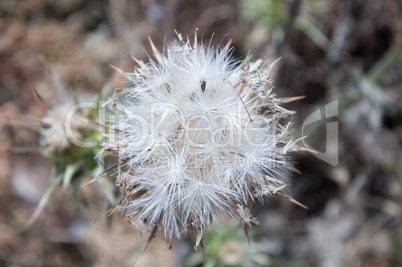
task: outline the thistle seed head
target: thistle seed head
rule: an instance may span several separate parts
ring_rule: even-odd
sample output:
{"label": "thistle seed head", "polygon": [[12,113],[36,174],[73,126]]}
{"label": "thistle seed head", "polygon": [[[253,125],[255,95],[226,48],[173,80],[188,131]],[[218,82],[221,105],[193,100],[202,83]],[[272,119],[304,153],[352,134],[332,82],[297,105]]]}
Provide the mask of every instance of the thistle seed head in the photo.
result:
{"label": "thistle seed head", "polygon": [[294,114],[280,106],[284,101],[275,97],[270,74],[273,65],[261,60],[252,63],[249,56],[243,60],[231,59],[230,43],[222,48],[210,46],[206,47],[196,41],[185,41],[178,33],[178,39],[164,49],[163,53],[158,52],[152,43],[154,60],[150,59],[148,63],[137,61],[140,66],[131,73],[124,73],[130,87],[116,90],[106,105],[112,112],[115,118],[108,120],[108,130],[101,154],[111,154],[118,158],[118,176],[116,183],[123,196],[121,207],[127,220],[143,232],[152,232],[156,228],[162,230],[169,242],[191,230],[196,236],[195,250],[200,243],[205,229],[218,220],[221,215],[240,220],[245,227],[257,222],[246,206],[248,201],[260,200],[281,190],[286,186],[285,180],[289,167],[288,153],[299,149],[289,133],[291,123],[281,124],[278,120]]}
{"label": "thistle seed head", "polygon": [[[41,120],[43,127],[40,131],[42,136],[41,143],[42,146],[48,145],[57,151],[62,151],[72,146],[70,140],[78,138],[82,140],[82,131],[88,126],[75,116],[70,125],[66,125],[66,116],[71,108],[75,105],[73,99],[65,99],[63,103],[59,103],[50,109],[49,109],[47,113]],[[70,131],[65,131],[68,126]]]}

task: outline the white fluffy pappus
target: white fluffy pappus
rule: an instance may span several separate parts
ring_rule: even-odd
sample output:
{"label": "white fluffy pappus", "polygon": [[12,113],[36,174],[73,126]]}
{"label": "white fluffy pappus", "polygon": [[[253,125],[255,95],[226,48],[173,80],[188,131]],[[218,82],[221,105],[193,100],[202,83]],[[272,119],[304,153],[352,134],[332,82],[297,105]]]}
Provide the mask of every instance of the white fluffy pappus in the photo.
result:
{"label": "white fluffy pappus", "polygon": [[262,61],[250,62],[251,56],[241,60],[231,60],[230,42],[224,48],[207,47],[197,42],[197,36],[193,43],[186,41],[178,33],[178,39],[160,53],[151,42],[155,59],[146,63],[137,60],[139,66],[133,73],[124,73],[130,86],[116,91],[105,105],[112,116],[106,120],[107,130],[101,155],[114,155],[118,161],[118,176],[116,183],[123,196],[120,206],[127,220],[143,232],[154,234],[160,228],[169,242],[190,231],[196,235],[195,250],[200,245],[206,227],[219,220],[222,215],[240,220],[245,228],[257,222],[246,206],[249,200],[262,199],[276,193],[286,187],[285,179],[291,168],[287,154],[300,149],[289,133],[290,123],[283,125],[278,120],[294,114],[279,105],[297,98],[278,99],[274,96],[270,72],[274,64]]}

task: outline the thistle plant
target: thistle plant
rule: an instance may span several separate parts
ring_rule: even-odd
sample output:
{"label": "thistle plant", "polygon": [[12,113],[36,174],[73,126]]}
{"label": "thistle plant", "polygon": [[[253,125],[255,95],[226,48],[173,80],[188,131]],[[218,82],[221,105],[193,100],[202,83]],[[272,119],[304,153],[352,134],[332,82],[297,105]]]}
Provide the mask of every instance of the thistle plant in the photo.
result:
{"label": "thistle plant", "polygon": [[108,155],[117,158],[117,174],[116,185],[123,196],[120,206],[124,216],[143,233],[150,233],[152,238],[158,230],[162,230],[167,241],[171,244],[189,231],[195,235],[195,251],[203,242],[203,235],[207,227],[220,220],[221,216],[238,219],[247,233],[247,227],[258,223],[247,207],[248,203],[279,193],[287,186],[286,179],[291,169],[288,153],[300,149],[290,134],[291,122],[280,123],[294,113],[280,105],[298,98],[279,99],[274,95],[270,73],[275,62],[269,63],[262,60],[251,62],[251,54],[243,60],[232,59],[230,43],[223,47],[205,46],[198,42],[195,34],[194,43],[178,34],[178,38],[160,53],[151,41],[154,59],[150,58],[148,64],[136,59],[139,66],[131,73],[124,73],[129,85],[125,88],[116,89],[114,94],[104,105],[110,115],[105,121],[106,126],[105,139],[100,155]]}
{"label": "thistle plant", "polygon": [[[54,161],[53,168],[49,185],[45,193],[42,197],[34,213],[28,223],[33,223],[38,217],[56,189],[62,185],[64,188],[72,186],[75,197],[78,198],[78,191],[82,180],[85,176],[94,177],[98,176],[103,170],[103,166],[97,164],[95,157],[100,146],[88,147],[83,147],[73,144],[70,140],[78,140],[82,142],[97,142],[99,134],[93,122],[98,120],[98,114],[97,109],[87,110],[77,109],[73,116],[67,119],[71,114],[72,108],[79,106],[78,101],[71,96],[65,89],[55,73],[49,68],[49,73],[55,86],[58,98],[58,101],[52,105],[45,101],[35,89],[34,92],[37,98],[46,108],[47,112],[41,119],[38,131],[41,135],[39,142],[39,152],[46,157]],[[98,180],[99,184],[109,201],[110,205],[116,204],[113,188],[109,187],[107,181],[103,180]],[[114,78],[95,95],[91,98],[93,102],[98,102],[106,95],[110,95],[109,91]]]}

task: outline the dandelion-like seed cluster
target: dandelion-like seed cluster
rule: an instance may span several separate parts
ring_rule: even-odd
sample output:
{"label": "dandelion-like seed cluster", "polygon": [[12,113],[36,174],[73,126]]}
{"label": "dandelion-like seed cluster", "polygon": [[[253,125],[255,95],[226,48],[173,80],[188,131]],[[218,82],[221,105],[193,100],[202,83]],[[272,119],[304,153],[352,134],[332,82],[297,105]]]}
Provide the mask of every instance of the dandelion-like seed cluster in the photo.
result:
{"label": "dandelion-like seed cluster", "polygon": [[48,113],[40,120],[44,126],[40,131],[43,137],[41,141],[42,146],[48,145],[54,149],[58,151],[62,151],[72,146],[69,140],[73,140],[78,138],[82,139],[82,130],[86,128],[87,124],[83,123],[79,118],[74,118],[69,126],[69,131],[66,130],[66,124],[65,120],[69,110],[74,106],[74,102],[70,99],[64,99],[65,103],[60,103],[48,111]]}
{"label": "dandelion-like seed cluster", "polygon": [[132,73],[124,73],[131,86],[116,90],[105,106],[112,111],[113,117],[109,117],[105,142],[101,154],[118,156],[118,173],[116,183],[123,196],[120,206],[125,217],[142,232],[154,234],[158,230],[163,230],[165,237],[170,242],[188,232],[192,232],[196,236],[195,249],[199,246],[206,228],[224,216],[240,220],[245,228],[257,222],[247,207],[248,203],[279,192],[286,186],[285,177],[291,168],[287,154],[298,149],[296,142],[289,133],[291,123],[280,124],[279,120],[294,114],[280,106],[287,99],[279,99],[274,96],[270,72],[273,65],[261,60],[252,63],[249,56],[243,60],[231,59],[232,50],[229,43],[224,47],[205,46],[197,42],[196,36],[193,43],[178,34],[178,39],[160,54],[151,41],[154,59],[147,63],[137,60],[139,67]]}

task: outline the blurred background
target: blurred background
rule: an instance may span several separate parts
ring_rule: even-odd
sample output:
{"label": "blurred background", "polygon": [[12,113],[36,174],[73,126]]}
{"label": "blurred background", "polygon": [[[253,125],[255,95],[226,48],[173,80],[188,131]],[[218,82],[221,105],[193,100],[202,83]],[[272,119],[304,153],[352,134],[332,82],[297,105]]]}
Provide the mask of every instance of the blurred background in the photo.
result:
{"label": "blurred background", "polygon": [[[84,152],[74,147],[60,148],[49,139],[58,133],[45,124],[54,118],[52,110],[72,99],[102,99],[115,88],[125,86],[110,64],[124,71],[132,71],[136,65],[132,58],[147,60],[146,51],[151,51],[148,36],[161,51],[165,42],[170,43],[175,37],[174,29],[191,39],[196,27],[204,42],[217,45],[224,44],[231,39],[235,48],[234,57],[244,58],[250,50],[254,57],[272,61],[280,57],[273,75],[276,94],[281,97],[306,96],[301,100],[286,104],[286,108],[297,111],[294,120],[295,136],[309,135],[304,142],[312,148],[324,153],[336,139],[327,140],[328,123],[338,122],[337,162],[330,164],[307,152],[293,153],[291,157],[300,173],[292,175],[286,193],[307,206],[306,210],[279,196],[254,205],[252,212],[262,222],[250,232],[252,244],[248,245],[241,226],[232,220],[206,234],[206,266],[402,266],[402,148],[402,2],[398,0],[211,0],[144,0],[140,1],[118,0],[87,1],[73,0],[1,0],[0,8],[0,266],[130,266],[146,240],[116,212],[111,217],[106,214],[118,196],[113,190],[113,180],[107,178],[83,187],[79,187],[101,172],[94,159],[96,148]],[[161,238],[155,238],[135,266],[202,266],[202,252],[192,253],[191,237],[174,243],[172,251]],[[325,106],[337,100],[338,114],[330,118],[325,115]],[[320,110],[321,119],[302,128],[303,123],[315,110]],[[37,209],[36,217],[27,223]]]}

